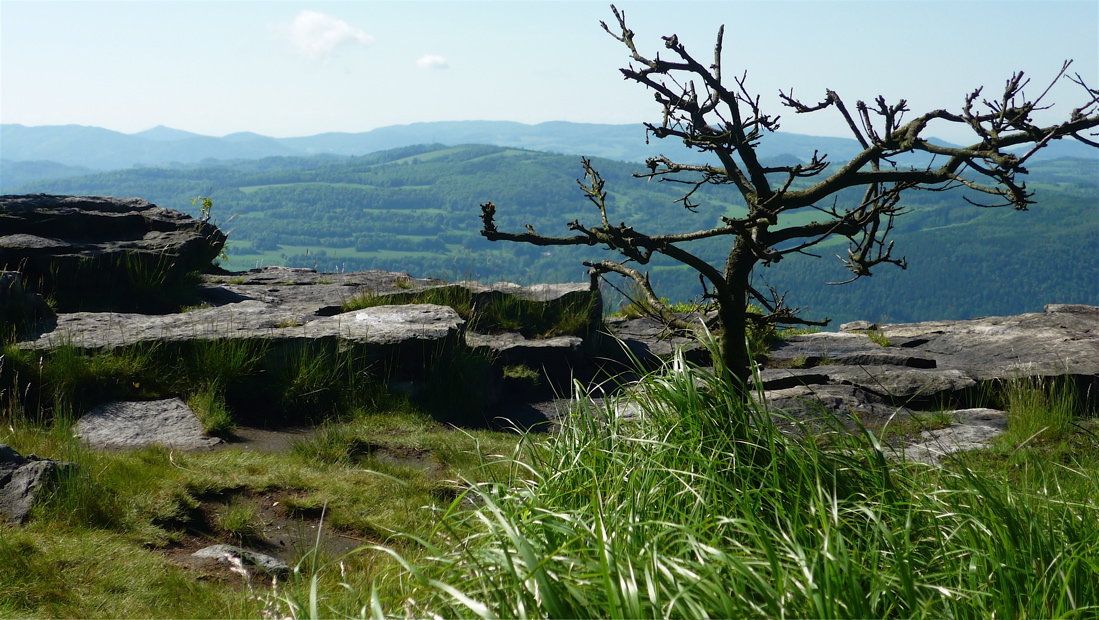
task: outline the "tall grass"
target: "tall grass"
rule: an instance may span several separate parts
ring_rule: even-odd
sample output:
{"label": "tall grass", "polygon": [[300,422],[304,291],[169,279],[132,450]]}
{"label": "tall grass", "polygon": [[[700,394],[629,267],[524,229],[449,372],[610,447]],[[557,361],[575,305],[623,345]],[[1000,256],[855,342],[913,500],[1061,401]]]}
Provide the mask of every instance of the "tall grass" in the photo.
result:
{"label": "tall grass", "polygon": [[118,254],[83,259],[64,265],[51,264],[49,273],[41,274],[38,283],[38,292],[55,304],[61,311],[127,311],[164,313],[177,311],[183,306],[195,303],[201,278],[199,273],[185,271],[183,265],[177,263],[177,257],[165,251],[155,255],[125,251]]}
{"label": "tall grass", "polygon": [[163,387],[163,373],[158,373],[156,365],[156,345],[140,344],[90,355],[72,344],[66,344],[44,354],[20,349],[10,343],[0,342],[0,421],[11,422],[26,415],[43,422],[58,418],[69,418],[104,400],[127,397],[147,397]]}
{"label": "tall grass", "polygon": [[[640,388],[641,422],[622,422],[611,407],[597,408],[581,399],[559,435],[528,447],[523,461],[512,462],[523,474],[515,484],[476,484],[444,514],[435,536],[423,540],[429,560],[403,562],[412,588],[402,600],[375,600],[373,613],[453,617],[757,617],[886,618],[1095,617],[1099,612],[1099,509],[1093,499],[1073,500],[1059,491],[1062,483],[1099,493],[1097,472],[1071,466],[1038,465],[1027,487],[964,467],[940,469],[888,460],[873,435],[837,434],[826,442],[800,440],[777,432],[770,417],[727,400],[724,380],[705,370],[687,367],[681,358],[675,367],[646,378]],[[731,416],[749,416],[754,434],[752,441],[737,441],[724,431]]]}
{"label": "tall grass", "polygon": [[1075,387],[1069,378],[1051,380],[1029,379],[1018,379],[1007,382],[1003,399],[1008,415],[1008,430],[1002,440],[1015,445],[1032,441],[1047,442],[1060,440],[1071,432],[1074,414],[1079,407]]}

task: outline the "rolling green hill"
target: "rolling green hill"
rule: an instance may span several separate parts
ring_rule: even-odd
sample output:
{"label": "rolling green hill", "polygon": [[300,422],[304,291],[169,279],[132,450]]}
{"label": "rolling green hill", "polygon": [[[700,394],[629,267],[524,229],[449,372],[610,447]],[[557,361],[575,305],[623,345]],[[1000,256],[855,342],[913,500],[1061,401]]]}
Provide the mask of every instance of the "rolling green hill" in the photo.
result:
{"label": "rolling green hill", "polygon": [[[490,200],[498,205],[497,225],[503,230],[521,230],[527,222],[543,233],[565,234],[569,220],[594,221],[599,215],[575,185],[582,171],[577,157],[485,145],[421,145],[361,156],[274,157],[257,160],[140,168],[28,183],[13,191],[143,197],[159,205],[194,212],[189,199],[202,194],[214,199],[214,221],[230,234],[230,269],[244,269],[267,264],[315,267],[324,270],[392,269],[425,276],[530,282],[583,280],[586,276],[580,261],[604,256],[600,248],[544,248],[521,244],[489,243],[479,236],[479,204]],[[910,269],[882,268],[873,277],[840,287],[822,283],[847,279],[834,254],[844,254],[843,240],[818,249],[823,258],[792,257],[771,268],[758,270],[760,279],[789,290],[793,305],[808,305],[811,317],[906,321],[1039,311],[1044,303],[1099,303],[1099,167],[1094,159],[1061,159],[1034,162],[1028,185],[1038,190],[1037,203],[1029,212],[980,209],[966,203],[961,192],[912,192],[906,202],[912,212],[897,221],[896,251],[909,257]],[[739,212],[739,197],[728,187],[705,187],[697,214],[672,204],[682,186],[632,179],[638,164],[596,159],[593,163],[607,181],[613,221],[623,221],[643,232],[686,231],[713,226],[721,215]],[[653,278],[664,295],[680,300],[697,294],[697,277],[675,263],[654,261]],[[725,248],[716,240],[694,248],[709,260],[720,261]],[[812,217],[810,211],[793,219]]]}

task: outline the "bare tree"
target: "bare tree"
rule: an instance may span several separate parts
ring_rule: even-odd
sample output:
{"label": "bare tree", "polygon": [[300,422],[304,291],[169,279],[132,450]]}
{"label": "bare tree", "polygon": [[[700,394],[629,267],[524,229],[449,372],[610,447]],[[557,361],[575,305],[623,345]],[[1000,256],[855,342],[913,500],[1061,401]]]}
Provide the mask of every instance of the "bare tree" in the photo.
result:
{"label": "bare tree", "polygon": [[[1013,75],[995,99],[982,99],[982,87],[966,95],[960,112],[933,110],[904,122],[908,108],[904,99],[890,105],[881,95],[870,104],[857,100],[853,113],[836,92],[828,89],[820,103],[805,104],[790,93],[779,93],[783,105],[800,114],[834,109],[845,122],[863,150],[837,169],[820,153],[803,165],[765,166],[756,152],[766,133],[779,129],[778,117],[763,113],[759,96],[748,91],[745,73],[726,81],[722,64],[723,27],[718,31],[712,64],[706,65],[693,57],[675,35],[662,38],[673,59],[649,58],[639,52],[623,13],[612,6],[618,27],[601,26],[628,49],[631,61],[621,74],[651,90],[662,107],[661,123],[644,123],[650,136],[679,139],[690,148],[713,155],[718,164],[684,165],[662,155],[647,160],[648,171],[634,177],[682,183],[686,191],[677,202],[688,211],[695,209],[696,192],[704,186],[732,184],[748,205],[745,217],[722,217],[720,226],[682,234],[647,234],[610,221],[603,179],[585,158],[582,190],[600,212],[600,222],[592,227],[573,220],[568,226],[573,235],[560,237],[539,235],[528,223],[526,233],[499,232],[494,222],[496,205],[482,204],[483,235],[490,240],[518,241],[538,245],[605,245],[623,258],[584,263],[595,278],[614,272],[635,282],[648,306],[670,327],[693,329],[661,303],[646,273],[638,269],[659,253],[695,269],[699,274],[705,298],[715,305],[710,327],[717,327],[726,368],[740,390],[750,379],[750,361],[745,341],[747,324],[827,324],[801,319],[778,292],[754,289],[751,276],[755,266],[776,263],[838,234],[851,240],[843,262],[852,275],[848,282],[867,275],[878,265],[890,264],[906,268],[905,258],[895,256],[890,236],[895,218],[905,213],[901,195],[909,190],[944,191],[965,186],[989,197],[983,207],[1008,206],[1024,211],[1034,200],[1021,179],[1027,159],[1051,141],[1069,137],[1099,147],[1082,133],[1099,125],[1099,91],[1088,86],[1078,74],[1068,74],[1071,61],[1066,61],[1054,81],[1064,78],[1079,84],[1087,95],[1065,122],[1042,128],[1031,120],[1050,88],[1029,100],[1022,90],[1030,83],[1021,72]],[[959,148],[934,145],[921,136],[933,120],[967,126],[975,135],[972,145]],[[689,242],[729,236],[731,245],[722,267],[714,266],[684,248]],[[893,158],[910,152],[925,152],[933,162],[923,167],[900,166]],[[861,200],[846,208],[837,207],[836,193],[849,188],[861,189]],[[792,211],[814,209],[818,219],[807,224],[783,225]],[[1021,156],[1007,148],[1030,146]],[[765,310],[749,311],[752,302]]]}

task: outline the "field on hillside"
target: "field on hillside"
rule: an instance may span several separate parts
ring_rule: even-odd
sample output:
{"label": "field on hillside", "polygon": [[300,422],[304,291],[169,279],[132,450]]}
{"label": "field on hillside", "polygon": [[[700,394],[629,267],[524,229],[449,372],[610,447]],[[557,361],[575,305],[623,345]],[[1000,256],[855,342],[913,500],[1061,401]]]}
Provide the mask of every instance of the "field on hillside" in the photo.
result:
{"label": "field on hillside", "polygon": [[[566,234],[568,221],[594,222],[598,214],[575,185],[582,171],[577,157],[498,147],[429,145],[392,150],[361,157],[282,158],[134,169],[27,184],[17,191],[142,197],[162,206],[193,211],[190,200],[199,194],[214,199],[214,221],[230,235],[228,268],[240,270],[275,264],[339,271],[378,269],[404,271],[419,277],[470,278],[526,283],[585,280],[583,261],[603,258],[602,249],[486,242],[479,234],[481,202],[493,201],[498,207],[497,223],[501,230],[521,231],[528,222],[543,234]],[[848,279],[835,255],[845,255],[847,239],[836,238],[816,248],[818,256],[793,256],[772,267],[757,269],[757,284],[789,289],[791,305],[808,307],[810,318],[830,317],[836,320],[915,321],[1040,311],[1045,303],[1099,303],[1099,202],[1099,165],[1096,160],[1062,159],[1033,162],[1027,186],[1036,190],[1037,203],[1025,214],[968,205],[966,191],[907,193],[904,201],[911,211],[896,221],[896,252],[908,257],[909,269],[881,268],[871,277],[844,287],[824,284]],[[713,227],[721,216],[742,214],[740,198],[730,186],[705,186],[694,197],[701,205],[694,214],[675,203],[682,186],[632,179],[640,165],[597,159],[594,163],[607,182],[611,217],[644,232],[685,232]],[[660,294],[676,301],[698,296],[697,274],[660,256],[650,266]],[[714,263],[721,261],[728,246],[716,239],[693,244],[697,254]],[[811,222],[815,212],[809,208],[788,215],[784,226]],[[839,194],[840,207],[856,199],[853,194]]]}

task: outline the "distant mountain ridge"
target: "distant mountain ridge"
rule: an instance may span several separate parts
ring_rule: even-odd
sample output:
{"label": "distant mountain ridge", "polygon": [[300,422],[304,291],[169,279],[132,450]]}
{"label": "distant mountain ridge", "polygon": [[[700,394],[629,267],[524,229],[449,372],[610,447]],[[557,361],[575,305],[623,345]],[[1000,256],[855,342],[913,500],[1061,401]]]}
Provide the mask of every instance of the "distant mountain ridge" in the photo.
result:
{"label": "distant mountain ridge", "polygon": [[[635,162],[663,153],[689,163],[699,163],[705,156],[688,150],[675,140],[646,139],[642,124],[617,125],[576,123],[556,121],[531,125],[507,121],[442,121],[389,126],[359,133],[325,133],[306,137],[274,138],[248,132],[212,137],[161,126],[133,134],[80,125],[46,126],[0,125],[0,154],[5,174],[10,162],[45,161],[75,167],[106,170],[170,163],[196,163],[206,159],[227,160],[324,154],[354,156],[419,144],[483,144]],[[827,153],[831,162],[845,161],[860,150],[856,140],[778,132],[762,137],[759,153],[767,158],[791,155],[807,162],[814,152]],[[1047,146],[1036,158],[1098,157],[1096,149],[1064,139]],[[18,184],[4,180],[0,172],[0,183],[8,187]]]}

